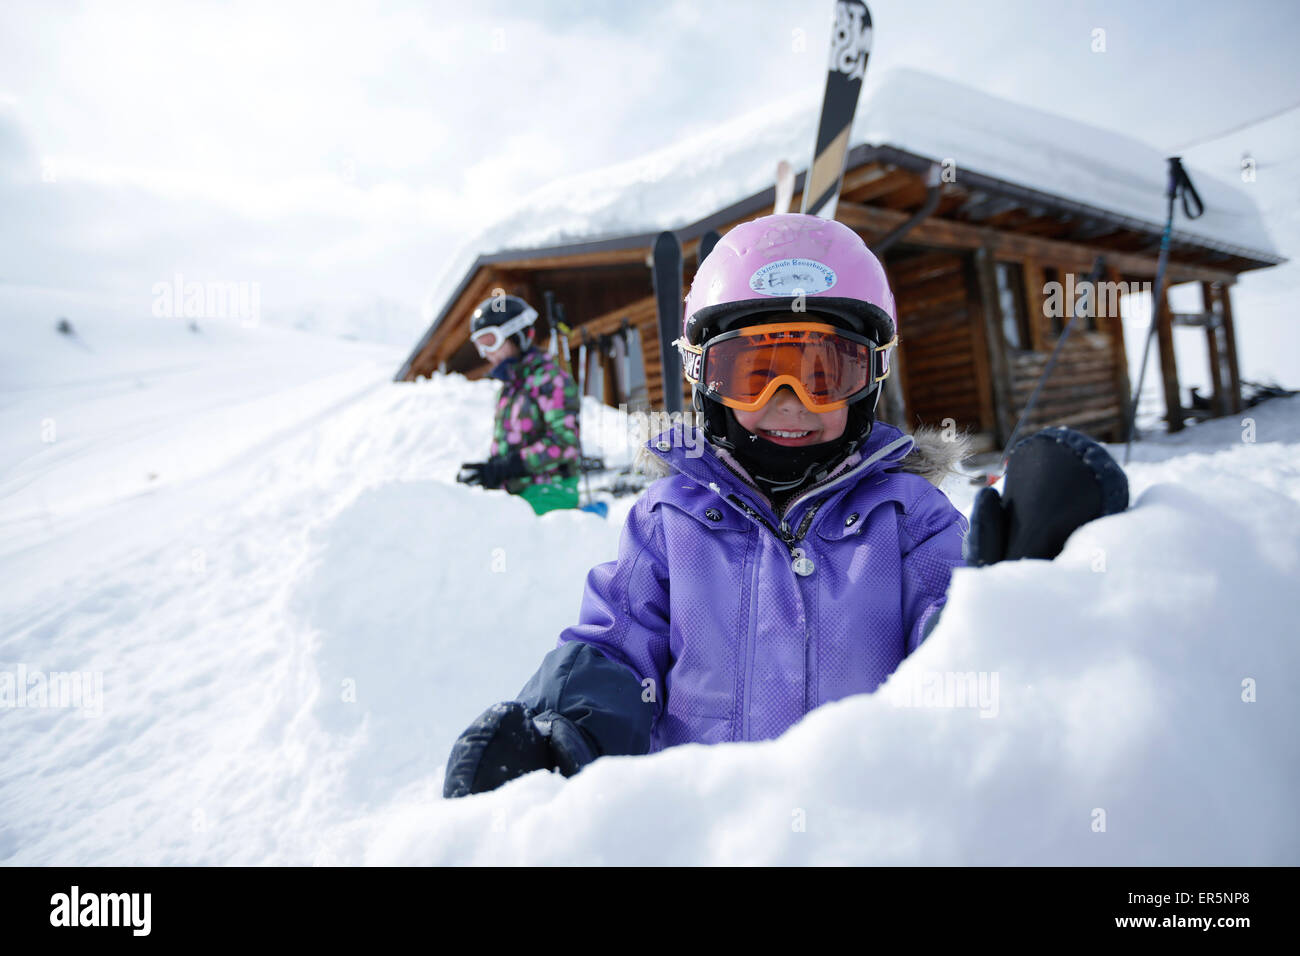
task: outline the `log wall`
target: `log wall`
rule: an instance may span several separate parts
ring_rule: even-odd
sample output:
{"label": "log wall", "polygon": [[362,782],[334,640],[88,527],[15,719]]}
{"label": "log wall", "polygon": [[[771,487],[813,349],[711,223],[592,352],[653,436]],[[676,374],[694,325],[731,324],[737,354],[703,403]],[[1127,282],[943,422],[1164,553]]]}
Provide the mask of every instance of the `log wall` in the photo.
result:
{"label": "log wall", "polygon": [[887,266],[899,314],[899,349],[905,376],[902,383],[909,428],[923,423],[938,425],[946,418],[954,419],[959,430],[983,431],[987,398],[981,387],[982,375],[976,355],[977,342],[982,339],[973,327],[963,255],[946,252],[934,252],[908,258]]}

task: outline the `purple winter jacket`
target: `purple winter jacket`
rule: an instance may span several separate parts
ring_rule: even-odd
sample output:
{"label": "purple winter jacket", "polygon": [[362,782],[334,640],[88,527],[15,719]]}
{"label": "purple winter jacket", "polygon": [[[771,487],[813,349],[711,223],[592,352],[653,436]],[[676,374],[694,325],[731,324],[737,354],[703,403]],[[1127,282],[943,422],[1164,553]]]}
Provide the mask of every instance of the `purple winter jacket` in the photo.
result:
{"label": "purple winter jacket", "polygon": [[555,688],[582,683],[574,675],[591,657],[585,648],[566,647],[579,641],[633,671],[652,710],[649,750],[690,742],[750,741],[777,737],[818,705],[875,689],[927,635],[926,623],[943,605],[953,569],[963,564],[962,541],[968,522],[932,482],[902,469],[915,441],[896,428],[877,422],[865,446],[828,478],[790,502],[783,523],[760,492],[698,435],[684,444],[680,426],[646,444],[670,474],[653,482],[628,515],[617,559],[590,571],[578,623],[562,632],[555,656],[560,677],[539,675],[529,688]]}

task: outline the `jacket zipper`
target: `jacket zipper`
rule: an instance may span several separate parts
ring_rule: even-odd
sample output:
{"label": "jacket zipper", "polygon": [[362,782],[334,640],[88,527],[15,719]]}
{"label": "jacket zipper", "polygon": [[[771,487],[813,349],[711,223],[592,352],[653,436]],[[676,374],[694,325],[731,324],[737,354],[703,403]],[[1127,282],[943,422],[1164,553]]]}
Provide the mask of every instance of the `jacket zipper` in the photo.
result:
{"label": "jacket zipper", "polygon": [[[795,546],[806,536],[817,513],[827,499],[817,502],[805,514],[796,531],[792,531],[786,518],[796,505],[815,492],[824,490],[848,479],[911,438],[904,436],[880,450],[869,458],[840,475],[812,486],[784,509],[779,528],[774,528],[768,520],[733,491],[725,499],[748,517],[762,525],[785,545],[793,561],[802,557],[804,552]],[[741,739],[749,740],[749,683],[753,646],[756,636],[753,632],[751,610],[749,631],[746,645],[741,722]],[[802,684],[802,715],[809,712],[809,686],[812,678],[811,661],[811,635],[807,607],[803,608],[804,642],[804,672]],[[723,464],[735,474],[734,470],[723,459]],[[751,602],[755,599],[751,583]],[[756,561],[754,575],[758,574]]]}
{"label": "jacket zipper", "polygon": [[788,514],[792,512],[795,506],[803,501],[812,494],[829,488],[851,477],[867,466],[873,463],[906,442],[915,442],[910,436],[905,435],[880,449],[869,458],[865,459],[847,471],[837,476],[826,479],[821,483],[812,485],[786,506],[784,514]]}
{"label": "jacket zipper", "polygon": [[750,739],[750,720],[748,704],[751,697],[753,656],[755,652],[757,625],[757,598],[759,563],[756,554],[751,571],[750,586],[750,605],[747,616],[747,630],[744,654],[744,667],[741,677],[741,695],[739,703],[740,711],[739,717],[740,731],[739,740],[746,741]]}
{"label": "jacket zipper", "polygon": [[742,510],[746,516],[761,523],[766,528],[786,546],[792,558],[800,557],[795,546],[807,533],[816,514],[823,502],[819,502],[810,509],[801,522],[797,531],[792,531],[786,521],[782,520],[780,528],[774,528],[770,522],[735,493],[727,495],[727,500]]}

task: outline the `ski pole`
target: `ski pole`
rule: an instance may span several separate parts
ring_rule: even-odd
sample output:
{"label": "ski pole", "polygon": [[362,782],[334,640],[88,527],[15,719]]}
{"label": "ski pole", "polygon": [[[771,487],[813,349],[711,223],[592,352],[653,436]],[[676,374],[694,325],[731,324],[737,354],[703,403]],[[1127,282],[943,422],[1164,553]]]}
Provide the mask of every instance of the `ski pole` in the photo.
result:
{"label": "ski pole", "polygon": [[554,336],[555,325],[554,310],[554,294],[552,290],[545,290],[543,293],[546,319],[548,327]]}
{"label": "ski pole", "polygon": [[1169,157],[1168,162],[1168,177],[1166,193],[1167,205],[1166,223],[1162,235],[1157,265],[1151,320],[1145,340],[1137,387],[1130,403],[1124,464],[1128,464],[1136,427],[1136,415],[1141,396],[1152,338],[1156,335],[1160,311],[1164,293],[1165,275],[1169,256],[1176,198],[1181,194],[1184,213],[1188,219],[1198,218],[1204,211],[1203,203],[1181,163],[1180,157]]}
{"label": "ski pole", "polygon": [[578,385],[580,397],[585,397],[586,393],[587,352],[588,338],[587,332],[584,328],[581,332],[579,351]]}
{"label": "ski pole", "polygon": [[572,358],[571,353],[570,337],[572,330],[567,323],[567,319],[563,303],[555,303],[555,308],[556,325],[561,337],[562,351],[561,360],[566,373],[571,373]]}
{"label": "ski pole", "polygon": [[571,352],[569,336],[572,330],[568,326],[563,323],[557,323],[557,329],[560,333],[561,341],[560,358],[561,364],[566,374],[572,376],[571,359]]}
{"label": "ski pole", "polygon": [[628,318],[624,316],[619,334],[622,345],[622,399],[625,404],[630,404],[631,398],[631,364],[629,342],[629,328],[630,324]]}
{"label": "ski pole", "polygon": [[591,353],[588,344],[588,337],[585,328],[582,333],[580,353],[581,374],[584,381],[579,388],[578,442],[579,456],[578,468],[582,478],[584,493],[587,506],[592,503],[589,478],[585,465],[585,453],[582,441],[582,410],[585,403],[587,376],[587,361]]}

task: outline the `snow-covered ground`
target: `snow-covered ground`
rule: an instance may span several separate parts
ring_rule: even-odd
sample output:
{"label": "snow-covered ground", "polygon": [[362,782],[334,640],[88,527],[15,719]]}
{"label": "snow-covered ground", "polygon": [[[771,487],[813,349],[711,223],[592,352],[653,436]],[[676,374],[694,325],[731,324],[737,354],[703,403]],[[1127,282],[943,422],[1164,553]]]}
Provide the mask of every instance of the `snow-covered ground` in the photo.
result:
{"label": "snow-covered ground", "polygon": [[[0,683],[0,861],[8,864],[733,862],[962,863],[1299,863],[1300,700],[1288,683],[1300,664],[1295,583],[1300,572],[1300,398],[1138,445],[1129,470],[1136,506],[1079,531],[1059,559],[957,571],[943,623],[882,692],[821,708],[776,742],[680,748],[651,757],[603,759],[572,780],[536,773],[493,793],[455,802],[440,799],[443,762],[456,734],[487,705],[513,696],[578,608],[587,568],[613,556],[630,497],[616,500],[609,520],[571,511],[536,518],[521,500],[454,484],[456,465],[485,454],[495,386],[448,376],[417,384],[389,383],[403,350],[216,323],[198,334],[167,320],[78,320],[78,339],[55,335],[48,321],[8,317],[0,363]],[[88,672],[83,707],[15,706],[17,678]],[[613,460],[627,457],[617,423],[587,410],[587,436]],[[944,676],[974,674],[975,706],[941,706]],[[966,511],[976,489],[958,478],[945,487]]]}

